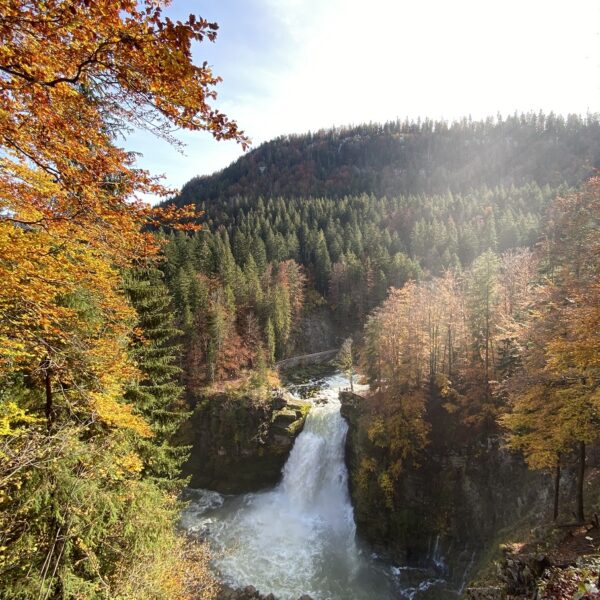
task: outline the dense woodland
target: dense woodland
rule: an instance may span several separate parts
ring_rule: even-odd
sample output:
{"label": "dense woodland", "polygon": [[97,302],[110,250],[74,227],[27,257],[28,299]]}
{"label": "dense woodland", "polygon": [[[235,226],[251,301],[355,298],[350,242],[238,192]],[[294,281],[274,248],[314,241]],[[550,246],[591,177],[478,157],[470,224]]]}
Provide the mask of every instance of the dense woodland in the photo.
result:
{"label": "dense woodland", "polygon": [[[169,138],[171,127],[210,131],[216,138],[248,143],[238,126],[211,106],[217,79],[206,66],[192,65],[191,42],[215,39],[216,25],[195,17],[181,24],[164,18],[156,2],[89,2],[48,3],[42,19],[40,4],[10,0],[0,15],[0,141],[3,149],[0,192],[0,598],[211,598],[215,594],[204,545],[185,541],[174,529],[180,509],[181,469],[189,450],[177,444],[177,432],[203,391],[228,384],[267,403],[270,366],[294,352],[294,340],[304,318],[318,309],[332,314],[341,339],[355,336],[354,350],[373,389],[369,432],[373,453],[363,460],[361,482],[384,511],[394,506],[394,483],[427,446],[434,403],[461,440],[499,434],[536,469],[553,469],[559,479],[562,462],[576,452],[581,464],[577,502],[577,518],[586,516],[582,490],[586,446],[597,441],[599,415],[600,181],[588,178],[600,163],[600,122],[597,116],[524,115],[479,121],[374,124],[283,138],[264,144],[215,176],[193,179],[176,198],[135,165],[115,140],[133,124]],[[140,193],[158,193],[172,200],[155,209],[131,198]],[[353,370],[350,345],[346,341],[344,370]]]}
{"label": "dense woodland", "polygon": [[488,249],[463,271],[448,269],[440,276],[393,290],[384,303],[369,316],[366,326],[365,363],[374,398],[369,435],[376,457],[384,450],[386,470],[374,469],[375,459],[367,456],[361,466],[360,486],[383,493],[389,505],[393,506],[394,482],[427,444],[432,415],[439,406],[446,412],[445,426],[454,432],[448,439],[461,439],[463,444],[479,436],[502,432],[509,447],[522,451],[528,464],[534,469],[552,469],[555,473],[554,519],[559,516],[558,495],[562,460],[577,456],[578,468],[576,504],[570,507],[581,522],[584,518],[585,446],[598,441],[600,409],[598,386],[600,379],[598,359],[600,349],[599,320],[600,181],[594,178],[579,192],[557,199],[547,211],[546,223],[535,249],[510,250],[500,255]]}
{"label": "dense woodland", "polygon": [[177,233],[167,236],[165,278],[173,294],[179,328],[184,329],[187,352],[184,370],[192,386],[233,376],[263,360],[269,364],[288,355],[303,309],[308,313],[314,306],[328,305],[342,332],[351,333],[361,328],[368,313],[385,299],[390,287],[400,288],[410,280],[421,279],[452,269],[459,271],[488,249],[497,253],[512,248],[533,245],[539,234],[541,217],[557,191],[532,183],[519,188],[484,188],[464,195],[418,196],[381,199],[366,195],[339,199],[284,199],[232,200],[208,210],[203,230],[192,234]]}
{"label": "dense woodland", "polygon": [[[597,281],[598,181],[593,179],[579,195],[532,184],[518,188],[486,188],[464,195],[424,196],[379,200],[371,196],[330,199],[235,199],[207,211],[208,231],[172,235],[166,250],[168,262],[165,268],[181,316],[200,315],[186,323],[209,338],[211,329],[203,326],[206,311],[198,307],[205,295],[199,282],[214,279],[229,292],[229,317],[236,334],[231,345],[249,349],[262,346],[268,361],[286,356],[286,345],[301,315],[303,294],[297,292],[306,284],[308,298],[323,298],[341,325],[340,332],[359,334],[366,319],[363,344],[364,366],[377,399],[372,417],[373,446],[389,450],[387,471],[366,460],[363,485],[374,477],[383,494],[393,494],[393,482],[428,443],[430,402],[441,398],[449,425],[464,442],[505,430],[510,447],[522,450],[531,467],[555,469],[559,478],[561,458],[575,449],[585,458],[583,444],[595,442],[599,408],[594,396],[599,376],[590,370],[597,341],[592,323],[579,332],[587,337],[589,355],[579,367],[558,340],[572,336],[583,313],[593,322]],[[273,287],[273,269],[288,271],[293,266],[293,286],[282,276],[275,277],[282,290]],[[556,392],[568,405],[549,403],[549,392],[565,377],[565,386]],[[580,469],[577,507],[579,518],[583,518],[583,473]],[[569,286],[586,287],[579,312]],[[251,359],[231,370],[230,375],[253,365]],[[248,309],[259,328],[248,328]],[[557,362],[562,366],[550,373],[549,365]],[[247,353],[230,353],[243,361]],[[575,304],[560,310],[561,301]],[[555,439],[548,433],[556,427]],[[290,297],[299,299],[292,307]]]}
{"label": "dense woodland", "polygon": [[600,166],[600,121],[595,114],[585,116],[530,113],[482,120],[463,119],[457,122],[409,120],[334,129],[301,135],[287,135],[266,143],[217,174],[193,179],[185,186],[176,200],[178,204],[235,197],[341,197],[367,193],[379,197],[418,194],[443,194],[447,192],[464,192],[484,186],[519,186],[534,181],[543,186],[577,185]]}
{"label": "dense woodland", "polygon": [[[597,376],[592,363],[598,342],[594,325],[598,269],[598,182],[594,179],[579,193],[569,191],[566,184],[554,189],[532,181],[520,187],[486,187],[461,194],[403,196],[389,199],[370,196],[331,198],[233,198],[220,203],[203,202],[205,230],[191,234],[170,234],[165,271],[175,297],[178,315],[193,315],[199,281],[213,280],[228,290],[230,321],[236,333],[234,346],[262,349],[268,363],[284,356],[302,313],[325,302],[339,324],[340,337],[354,333],[374,396],[370,434],[376,460],[365,458],[360,484],[374,492],[373,502],[384,500],[393,508],[394,483],[410,465],[418,464],[419,453],[428,445],[431,415],[439,405],[455,438],[467,444],[487,435],[504,435],[509,446],[523,452],[530,467],[554,470],[558,489],[562,461],[572,464],[575,450],[579,459],[577,515],[582,520],[585,444],[596,442],[598,421]],[[275,278],[284,288],[273,293],[273,272],[293,266],[293,297],[306,300],[291,307],[286,278]],[[579,333],[587,338],[588,354],[579,365],[564,345]],[[204,308],[191,328],[210,336],[210,328],[203,327]],[[232,377],[254,364],[247,360],[229,372]],[[259,327],[248,333],[248,309]],[[582,293],[579,309],[570,285]],[[577,322],[584,313],[589,320],[584,331]],[[556,518],[559,508],[556,494],[554,512]],[[191,361],[183,369],[193,370]]]}

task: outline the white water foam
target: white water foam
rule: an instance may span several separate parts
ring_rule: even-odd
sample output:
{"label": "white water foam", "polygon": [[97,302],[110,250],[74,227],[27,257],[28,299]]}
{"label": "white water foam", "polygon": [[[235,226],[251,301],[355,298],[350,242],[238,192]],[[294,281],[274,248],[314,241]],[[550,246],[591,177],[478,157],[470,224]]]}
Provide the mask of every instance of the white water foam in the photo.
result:
{"label": "white water foam", "polygon": [[215,567],[224,581],[234,587],[254,586],[265,594],[272,593],[280,600],[295,600],[305,593],[317,600],[390,600],[394,598],[414,598],[427,588],[437,584],[437,580],[422,581],[416,588],[406,583],[399,588],[399,574],[361,549],[356,537],[353,510],[348,491],[348,475],[344,459],[344,444],[348,426],[340,414],[339,390],[347,386],[347,379],[338,375],[326,379],[323,388],[316,396],[302,432],[296,440],[283,472],[282,482],[271,491],[224,499],[210,491],[209,498],[198,503],[193,502],[183,518],[183,526],[193,531],[204,531],[213,544],[215,552]]}

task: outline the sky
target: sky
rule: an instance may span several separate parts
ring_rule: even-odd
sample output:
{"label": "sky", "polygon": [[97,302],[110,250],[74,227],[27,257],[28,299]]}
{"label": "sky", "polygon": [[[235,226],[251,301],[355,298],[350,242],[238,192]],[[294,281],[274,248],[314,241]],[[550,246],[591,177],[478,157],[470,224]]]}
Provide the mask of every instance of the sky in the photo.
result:
{"label": "sky", "polygon": [[[469,115],[475,118],[530,110],[561,113],[600,112],[600,2],[596,0],[327,0],[174,0],[165,13],[180,20],[192,12],[220,25],[216,43],[205,42],[195,45],[194,58],[199,64],[206,60],[223,82],[218,85],[215,106],[239,124],[255,146],[276,136],[336,126],[419,117],[454,119]],[[181,132],[176,136],[185,143],[184,153],[142,131],[135,131],[122,144],[129,150],[139,152],[138,165],[155,174],[165,174],[165,184],[177,189],[194,176],[208,174],[224,168],[244,152],[234,141],[215,141],[207,132]]]}

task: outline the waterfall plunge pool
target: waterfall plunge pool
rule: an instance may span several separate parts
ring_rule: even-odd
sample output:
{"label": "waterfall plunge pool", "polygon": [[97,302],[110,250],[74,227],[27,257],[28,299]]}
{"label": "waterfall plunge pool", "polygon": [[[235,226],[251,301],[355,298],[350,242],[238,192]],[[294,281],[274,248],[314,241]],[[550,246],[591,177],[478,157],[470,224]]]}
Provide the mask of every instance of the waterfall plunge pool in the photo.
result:
{"label": "waterfall plunge pool", "polygon": [[224,496],[209,490],[187,490],[189,504],[182,516],[182,527],[192,533],[200,534],[210,541],[214,556],[213,565],[219,577],[224,583],[237,588],[252,585],[264,594],[272,593],[280,600],[296,600],[305,593],[315,600],[420,600],[428,598],[456,597],[457,593],[447,589],[447,582],[427,571],[391,565],[375,556],[357,539],[352,506],[348,490],[348,475],[344,460],[344,448],[347,424],[340,414],[339,390],[347,386],[347,379],[339,374],[320,380],[318,393],[310,397],[313,403],[303,430],[297,438],[283,471],[281,482],[274,489],[237,496]]}

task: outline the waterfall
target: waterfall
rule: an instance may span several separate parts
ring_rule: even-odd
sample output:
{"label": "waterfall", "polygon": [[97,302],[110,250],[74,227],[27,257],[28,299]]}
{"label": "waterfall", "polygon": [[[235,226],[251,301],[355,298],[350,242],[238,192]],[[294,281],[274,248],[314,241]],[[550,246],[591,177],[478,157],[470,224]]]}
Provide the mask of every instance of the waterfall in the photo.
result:
{"label": "waterfall", "polygon": [[344,443],[348,426],[339,411],[339,404],[331,399],[327,404],[314,406],[308,416],[303,431],[298,437],[283,471],[283,479],[277,491],[280,501],[287,505],[291,510],[314,520],[320,527],[328,529],[331,534],[344,539],[350,551],[354,551],[354,540],[355,530],[352,507],[348,492],[347,471],[344,461]]}
{"label": "waterfall", "polygon": [[265,594],[272,593],[280,600],[296,600],[306,593],[316,600],[390,600],[394,598],[414,598],[440,580],[420,581],[418,589],[408,585],[403,575],[362,548],[357,538],[352,506],[348,490],[348,475],[344,459],[347,424],[340,414],[339,391],[348,380],[338,375],[326,379],[307,417],[304,428],[296,440],[283,471],[280,484],[269,491],[224,499],[212,492],[184,516],[183,526],[193,530],[203,529],[213,544],[216,568],[222,580],[235,588],[252,585]]}
{"label": "waterfall", "polygon": [[[339,411],[338,390],[347,383],[341,375],[327,378],[307,417],[304,428],[296,440],[284,469],[280,483],[274,490],[227,499],[220,505],[212,499],[214,510],[206,515],[202,523],[215,549],[215,565],[222,579],[234,587],[252,585],[265,593],[272,593],[281,600],[296,600],[301,594],[308,594],[316,600],[356,598],[385,600],[394,597],[388,589],[392,584],[389,576],[362,552],[356,540],[353,512],[348,490],[348,475],[344,460],[344,448],[347,426]],[[194,519],[198,522],[198,511],[183,521],[189,527]]]}

